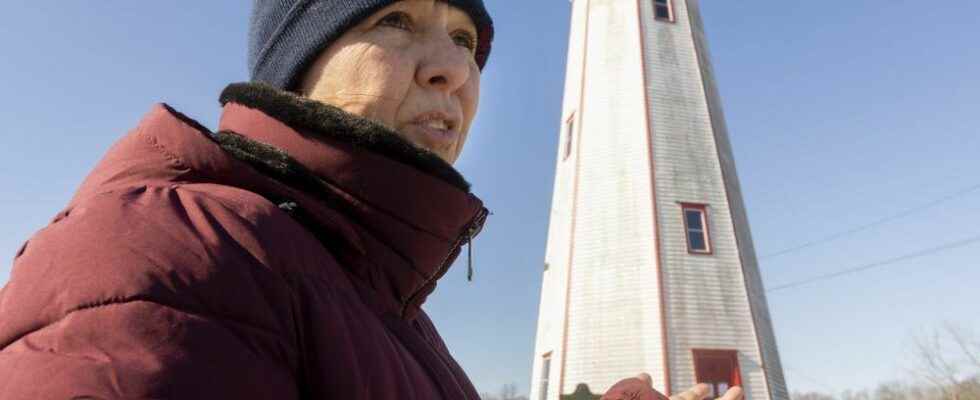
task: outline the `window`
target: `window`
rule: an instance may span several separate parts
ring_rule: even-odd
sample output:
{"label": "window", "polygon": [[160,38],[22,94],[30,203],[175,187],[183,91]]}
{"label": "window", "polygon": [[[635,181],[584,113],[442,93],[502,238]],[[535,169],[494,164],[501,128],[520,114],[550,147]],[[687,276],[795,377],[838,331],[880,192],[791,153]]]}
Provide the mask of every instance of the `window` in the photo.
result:
{"label": "window", "polygon": [[707,214],[707,206],[703,204],[698,204],[682,203],[683,217],[689,252],[696,254],[710,254],[711,250]]}
{"label": "window", "polygon": [[673,12],[671,2],[671,0],[655,0],[654,5],[655,17],[659,20],[669,21],[673,21]]}
{"label": "window", "polygon": [[574,113],[565,121],[565,128],[566,132],[565,137],[563,160],[568,158],[570,156],[572,148],[574,132],[575,124],[575,115]]}
{"label": "window", "polygon": [[539,390],[539,400],[547,400],[549,381],[550,370],[551,356],[550,352],[544,355],[542,359],[542,363],[540,379]]}
{"label": "window", "polygon": [[693,349],[694,360],[694,364],[697,382],[708,384],[711,388],[710,398],[714,399],[724,394],[730,387],[742,385],[737,356],[737,352],[733,350],[709,350]]}

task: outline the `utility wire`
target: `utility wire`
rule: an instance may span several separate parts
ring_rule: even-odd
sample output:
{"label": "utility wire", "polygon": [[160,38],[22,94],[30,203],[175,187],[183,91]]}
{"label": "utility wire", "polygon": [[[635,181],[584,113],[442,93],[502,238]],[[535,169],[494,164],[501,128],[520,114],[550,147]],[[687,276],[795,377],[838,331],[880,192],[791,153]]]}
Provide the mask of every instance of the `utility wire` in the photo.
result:
{"label": "utility wire", "polygon": [[816,379],[811,376],[804,374],[800,371],[796,369],[791,367],[785,363],[782,364],[783,369],[790,373],[819,386],[824,388],[826,388],[822,390],[827,390],[833,386]]}
{"label": "utility wire", "polygon": [[821,238],[810,241],[778,251],[761,256],[759,260],[775,257],[833,241],[859,232],[865,231],[885,223],[911,215],[934,207],[954,199],[971,193],[980,189],[980,183],[958,191],[925,204],[907,209],[898,213],[843,231],[831,234]]}
{"label": "utility wire", "polygon": [[767,290],[768,293],[805,285],[819,281],[827,280],[868,270],[883,267],[906,260],[918,258],[952,249],[966,246],[980,241],[980,234],[969,238],[916,252],[880,261],[862,265],[827,274],[817,276],[772,287]]}

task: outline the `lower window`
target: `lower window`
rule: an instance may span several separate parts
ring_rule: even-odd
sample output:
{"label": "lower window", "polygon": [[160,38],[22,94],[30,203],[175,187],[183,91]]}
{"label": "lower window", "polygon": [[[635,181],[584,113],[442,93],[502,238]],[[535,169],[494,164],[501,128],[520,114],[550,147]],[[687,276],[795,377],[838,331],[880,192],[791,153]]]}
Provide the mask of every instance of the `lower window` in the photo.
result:
{"label": "lower window", "polygon": [[711,399],[719,397],[725,393],[730,387],[742,385],[738,362],[737,351],[733,350],[715,350],[693,349],[694,360],[694,364],[697,382],[708,384],[711,388]]}
{"label": "lower window", "polygon": [[539,385],[539,400],[546,400],[548,397],[549,381],[551,358],[551,352],[544,354],[542,361],[541,374]]}

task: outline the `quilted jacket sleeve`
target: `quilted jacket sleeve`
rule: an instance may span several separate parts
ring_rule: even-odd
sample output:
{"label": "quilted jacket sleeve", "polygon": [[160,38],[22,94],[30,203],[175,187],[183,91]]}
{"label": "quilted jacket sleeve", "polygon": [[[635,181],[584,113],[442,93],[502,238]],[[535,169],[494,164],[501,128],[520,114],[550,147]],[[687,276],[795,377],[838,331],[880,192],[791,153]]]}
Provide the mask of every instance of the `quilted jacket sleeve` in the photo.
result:
{"label": "quilted jacket sleeve", "polygon": [[146,187],[100,196],[78,204],[28,241],[15,260],[10,281],[0,292],[0,398],[7,400],[92,398],[101,399],[288,399],[297,397],[294,376],[297,364],[292,333],[292,291],[280,273],[272,269],[254,227],[259,215],[249,216],[214,199],[181,189]]}

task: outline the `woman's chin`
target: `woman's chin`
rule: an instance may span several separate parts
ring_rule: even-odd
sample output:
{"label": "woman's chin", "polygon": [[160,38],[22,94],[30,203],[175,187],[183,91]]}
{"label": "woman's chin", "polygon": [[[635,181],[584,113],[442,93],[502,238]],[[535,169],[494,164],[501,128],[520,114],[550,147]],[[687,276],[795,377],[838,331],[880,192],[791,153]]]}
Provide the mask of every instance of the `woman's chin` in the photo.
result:
{"label": "woman's chin", "polygon": [[451,165],[454,163],[456,158],[453,152],[451,151],[452,147],[445,147],[435,148],[422,145],[418,146],[425,149],[434,154],[447,163]]}
{"label": "woman's chin", "polygon": [[426,129],[415,126],[411,126],[402,133],[404,137],[418,147],[426,150],[438,156],[446,162],[451,164],[455,159],[453,150],[455,147],[459,134],[455,132],[432,129]]}
{"label": "woman's chin", "polygon": [[449,149],[440,150],[436,150],[429,148],[425,148],[437,156],[448,164],[452,165],[455,161],[456,158]]}

